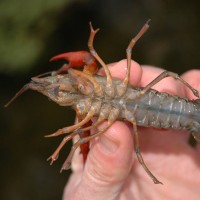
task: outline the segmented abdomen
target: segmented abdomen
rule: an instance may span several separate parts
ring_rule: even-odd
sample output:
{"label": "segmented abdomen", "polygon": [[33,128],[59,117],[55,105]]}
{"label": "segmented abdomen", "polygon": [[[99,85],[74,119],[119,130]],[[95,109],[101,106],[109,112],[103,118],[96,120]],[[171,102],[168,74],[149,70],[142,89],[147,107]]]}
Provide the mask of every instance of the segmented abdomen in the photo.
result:
{"label": "segmented abdomen", "polygon": [[125,105],[126,105],[126,109],[134,113],[135,113],[135,117],[138,125],[142,126],[151,127],[161,128],[184,129],[192,130],[192,127],[196,132],[200,131],[200,107],[198,102],[192,101],[172,95],[165,93],[161,93],[154,90],[151,90],[147,92],[140,98],[136,100],[135,95],[139,92],[134,89],[129,89],[129,93],[127,93]]}

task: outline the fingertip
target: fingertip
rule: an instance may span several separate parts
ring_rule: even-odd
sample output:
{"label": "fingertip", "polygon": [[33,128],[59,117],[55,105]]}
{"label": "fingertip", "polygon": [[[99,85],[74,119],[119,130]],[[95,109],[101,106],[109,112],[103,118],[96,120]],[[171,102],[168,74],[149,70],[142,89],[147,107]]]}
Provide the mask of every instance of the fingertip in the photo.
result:
{"label": "fingertip", "polygon": [[100,174],[106,179],[109,177],[115,177],[116,181],[120,179],[123,179],[124,176],[126,176],[128,170],[130,170],[132,163],[133,155],[132,157],[133,147],[133,141],[131,133],[131,131],[127,125],[125,123],[121,122],[115,122],[111,127],[96,140],[94,145],[92,145],[91,150],[88,157],[87,164],[86,164],[88,168],[89,173],[93,172],[95,177],[97,170],[99,175]]}

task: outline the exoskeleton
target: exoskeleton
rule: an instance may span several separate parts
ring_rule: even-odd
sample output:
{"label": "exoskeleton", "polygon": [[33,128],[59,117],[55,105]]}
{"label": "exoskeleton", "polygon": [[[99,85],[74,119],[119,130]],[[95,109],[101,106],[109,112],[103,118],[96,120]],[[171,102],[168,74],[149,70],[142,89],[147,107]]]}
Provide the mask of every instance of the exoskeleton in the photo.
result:
{"label": "exoskeleton", "polygon": [[[50,157],[51,163],[57,159],[60,151],[65,144],[77,135],[81,138],[74,144],[69,155],[63,165],[61,171],[70,167],[72,157],[75,151],[78,147],[88,143],[91,140],[105,132],[116,120],[125,120],[133,124],[133,136],[136,155],[139,161],[147,173],[156,184],[161,183],[150,171],[146,165],[141,154],[138,135],[137,126],[173,129],[178,130],[189,130],[197,140],[200,140],[200,99],[192,100],[187,99],[154,90],[150,88],[166,77],[171,77],[180,81],[193,92],[193,94],[199,98],[199,93],[185,81],[175,73],[166,71],[162,73],[144,88],[137,88],[130,85],[129,82],[131,63],[131,56],[132,48],[141,36],[145,33],[149,26],[147,22],[129,44],[126,51],[127,57],[127,67],[125,80],[113,79],[107,66],[94,49],[93,44],[94,37],[98,30],[94,30],[90,22],[90,35],[88,45],[90,52],[72,52],[55,56],[53,60],[62,58],[70,60],[70,64],[62,66],[57,72],[50,75],[42,77],[40,76],[32,78],[31,82],[25,85],[6,106],[12,102],[15,98],[27,89],[36,90],[49,98],[61,106],[70,106],[74,108],[79,120],[77,124],[60,129],[47,137],[57,136],[63,134],[67,134],[62,141],[54,153]],[[91,135],[83,135],[100,124],[107,119],[107,125],[101,130]],[[95,74],[97,70],[96,60],[98,61],[104,69],[106,76],[99,76]],[[84,71],[73,70],[69,68],[82,66],[84,64]],[[86,125],[93,117],[97,117],[97,121],[92,124]],[[61,71],[65,73],[60,74]]]}

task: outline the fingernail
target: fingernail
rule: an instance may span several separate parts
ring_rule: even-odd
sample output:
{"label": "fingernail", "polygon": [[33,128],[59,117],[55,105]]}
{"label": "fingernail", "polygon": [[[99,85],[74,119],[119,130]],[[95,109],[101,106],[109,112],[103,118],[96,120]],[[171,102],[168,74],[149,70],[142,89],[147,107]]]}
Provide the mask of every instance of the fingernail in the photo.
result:
{"label": "fingernail", "polygon": [[119,141],[115,140],[112,136],[108,135],[104,135],[103,133],[99,139],[100,143],[99,143],[103,149],[104,150],[110,153],[112,153],[116,152],[117,149],[119,145]]}

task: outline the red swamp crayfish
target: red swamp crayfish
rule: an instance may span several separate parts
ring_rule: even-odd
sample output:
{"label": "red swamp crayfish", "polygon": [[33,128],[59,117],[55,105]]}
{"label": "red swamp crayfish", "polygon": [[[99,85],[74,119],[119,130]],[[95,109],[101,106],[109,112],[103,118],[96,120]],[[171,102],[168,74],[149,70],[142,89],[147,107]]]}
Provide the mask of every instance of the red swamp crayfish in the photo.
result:
{"label": "red swamp crayfish", "polygon": [[[146,165],[141,154],[137,126],[140,126],[190,131],[196,140],[200,140],[200,104],[199,93],[190,85],[177,74],[167,71],[162,73],[143,88],[134,87],[129,84],[131,61],[131,57],[132,49],[141,36],[146,32],[149,27],[149,19],[134,38],[130,42],[126,50],[127,60],[127,65],[126,74],[124,80],[112,78],[108,67],[100,57],[93,47],[93,41],[95,36],[99,29],[94,30],[90,22],[90,34],[88,42],[90,53],[86,51],[70,52],[58,55],[52,58],[51,61],[55,61],[61,59],[67,60],[69,64],[65,64],[55,72],[48,72],[32,78],[31,82],[25,85],[5,106],[6,107],[17,97],[25,91],[29,89],[39,92],[48,97],[61,106],[71,106],[76,112],[78,123],[74,125],[60,129],[47,137],[53,137],[63,134],[67,134],[53,154],[47,160],[51,160],[51,164],[57,159],[60,151],[66,143],[77,135],[81,138],[73,145],[70,152],[60,171],[70,168],[72,156],[79,146],[85,162],[89,151],[89,141],[102,134],[117,120],[125,120],[131,123],[133,127],[133,135],[135,152],[139,162],[155,184],[162,184],[151,172]],[[190,100],[151,89],[151,87],[166,77],[171,77],[179,81],[191,90],[198,99],[194,100]],[[93,134],[89,134],[91,129],[95,128],[107,119],[107,126]],[[106,76],[100,76],[96,74],[98,69],[97,62],[102,66],[105,72]],[[82,71],[74,70],[75,67],[83,67]],[[93,117],[97,117],[97,121],[93,123],[91,121]]]}

